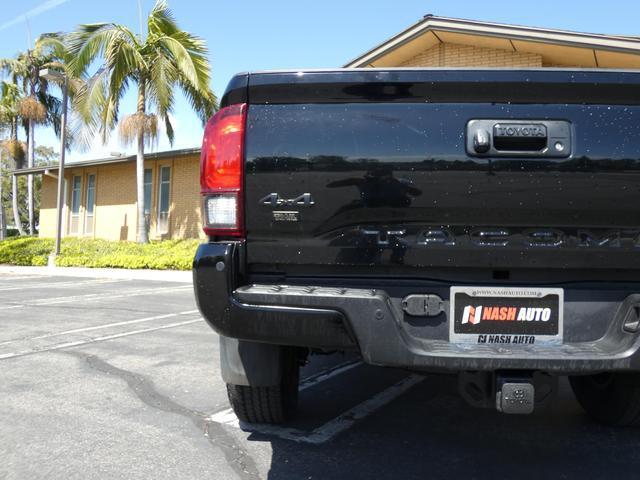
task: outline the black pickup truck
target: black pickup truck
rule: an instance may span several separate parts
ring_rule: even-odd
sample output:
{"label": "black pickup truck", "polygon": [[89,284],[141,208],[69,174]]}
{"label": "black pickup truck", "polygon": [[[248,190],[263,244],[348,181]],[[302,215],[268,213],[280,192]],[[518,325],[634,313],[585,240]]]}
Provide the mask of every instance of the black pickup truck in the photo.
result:
{"label": "black pickup truck", "polygon": [[580,404],[596,420],[619,425],[640,423],[640,93],[640,72],[595,70],[531,70],[349,69],[342,70],[245,73],[232,78],[218,112],[206,126],[201,159],[201,186],[207,243],[200,246],[194,261],[194,287],[199,307],[206,321],[221,335],[222,372],[236,415],[244,422],[279,423],[295,413],[299,367],[311,352],[355,351],[369,364],[427,372],[457,373],[460,393],[470,404],[509,413],[526,413],[552,400],[559,376],[567,375]]}

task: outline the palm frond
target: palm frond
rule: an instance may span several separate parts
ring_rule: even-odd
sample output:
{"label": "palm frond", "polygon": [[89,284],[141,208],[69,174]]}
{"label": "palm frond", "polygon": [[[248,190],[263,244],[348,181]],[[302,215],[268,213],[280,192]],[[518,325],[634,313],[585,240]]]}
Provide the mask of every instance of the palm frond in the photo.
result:
{"label": "palm frond", "polygon": [[4,58],[0,60],[0,69],[4,74],[11,75],[18,77],[23,77],[27,72],[24,63],[20,61],[16,58]]}
{"label": "palm frond", "polygon": [[[94,139],[100,136],[103,129],[103,111],[107,102],[105,93],[106,89],[105,82],[106,74],[104,70],[100,70],[94,76],[87,80],[75,79],[73,86],[75,93],[72,99],[72,107],[69,122],[69,131],[74,138],[74,144],[80,151],[85,151],[91,148]],[[108,133],[103,138],[104,144],[107,141]],[[109,126],[109,128],[104,130],[110,131],[113,126]]]}
{"label": "palm frond", "polygon": [[170,57],[175,64],[177,68],[185,78],[195,86],[200,86],[200,78],[192,54],[177,40],[171,37],[164,36],[157,39],[158,46],[167,52],[167,56]]}
{"label": "palm frond", "polygon": [[81,25],[77,31],[68,35],[66,39],[67,48],[71,58],[69,65],[70,72],[75,76],[81,76],[85,74],[90,65],[99,57],[103,57],[108,48],[113,48],[113,42],[119,39],[120,41],[137,43],[135,36],[130,30],[125,27],[111,23],[98,23],[94,24],[87,24]]}
{"label": "palm frond", "polygon": [[121,36],[114,39],[107,47],[105,54],[105,68],[110,71],[109,80],[109,94],[113,96],[119,92],[124,82],[129,78],[133,78],[140,77],[140,72],[146,71],[147,67],[145,60],[136,47]]}
{"label": "palm frond", "polygon": [[80,79],[75,79],[72,83],[75,93],[72,100],[73,104],[73,108],[86,123],[90,124],[99,123],[94,121],[96,117],[95,112],[96,108],[101,107],[105,101],[105,96],[106,82],[109,74],[105,68],[101,68],[91,77],[86,80]]}
{"label": "palm frond", "polygon": [[178,83],[191,106],[200,119],[203,126],[218,108],[218,104],[216,96],[209,90],[205,92],[194,88],[191,83],[182,78],[181,78]]}
{"label": "palm frond", "polygon": [[5,149],[9,156],[14,162],[15,168],[21,168],[24,162],[26,149],[24,143],[14,139],[6,139],[2,144],[3,148]]}
{"label": "palm frond", "polygon": [[163,116],[164,118],[166,135],[171,145],[173,145],[175,136],[174,129],[169,116],[170,115],[166,114]]}
{"label": "palm frond", "polygon": [[60,135],[61,124],[62,103],[60,99],[44,91],[40,91],[37,95],[38,101],[44,106],[46,114],[45,119],[41,122],[47,125],[52,126],[56,135]]}
{"label": "palm frond", "polygon": [[138,140],[140,134],[144,135],[145,144],[149,145],[154,144],[158,138],[158,129],[157,116],[154,114],[146,114],[138,112],[134,114],[126,116],[119,124],[119,136],[124,145],[134,145]]}
{"label": "palm frond", "polygon": [[179,76],[178,70],[171,58],[167,57],[163,51],[160,51],[151,64],[146,86],[149,103],[153,105],[161,117],[172,111],[174,103],[174,86]]}
{"label": "palm frond", "polygon": [[147,23],[148,31],[150,36],[161,34],[170,35],[180,31],[175,19],[165,0],[157,0],[148,17]]}
{"label": "palm frond", "polygon": [[70,60],[70,56],[65,41],[65,35],[60,32],[53,32],[51,33],[44,33],[37,38],[35,44],[35,50],[38,56],[45,57],[49,57],[51,60],[56,59],[62,60],[60,69],[63,70],[66,62]]}
{"label": "palm frond", "polygon": [[0,88],[0,105],[6,113],[10,113],[15,116],[17,116],[18,103],[21,97],[20,92],[18,85],[12,82],[2,81]]}
{"label": "palm frond", "polygon": [[46,107],[34,96],[27,96],[20,100],[18,113],[22,118],[32,120],[38,123],[42,123],[45,121],[47,114]]}
{"label": "palm frond", "polygon": [[106,99],[105,106],[102,111],[100,131],[103,144],[107,143],[112,130],[117,123],[118,119],[120,98],[108,97]]}

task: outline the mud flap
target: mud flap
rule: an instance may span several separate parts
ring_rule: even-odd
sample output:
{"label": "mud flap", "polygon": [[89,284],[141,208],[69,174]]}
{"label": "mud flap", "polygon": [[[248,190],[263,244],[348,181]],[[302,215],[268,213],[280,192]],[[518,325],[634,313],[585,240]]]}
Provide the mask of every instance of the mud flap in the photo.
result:
{"label": "mud flap", "polygon": [[262,387],[278,385],[281,381],[282,369],[282,360],[281,347],[277,345],[251,342],[220,336],[220,347],[221,369],[222,378],[226,383],[245,386]]}

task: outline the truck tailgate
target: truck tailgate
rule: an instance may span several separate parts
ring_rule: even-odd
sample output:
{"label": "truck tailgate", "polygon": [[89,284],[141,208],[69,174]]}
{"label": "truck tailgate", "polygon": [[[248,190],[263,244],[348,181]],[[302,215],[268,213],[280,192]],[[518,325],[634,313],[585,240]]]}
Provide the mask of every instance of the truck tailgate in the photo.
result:
{"label": "truck tailgate", "polygon": [[[248,263],[253,270],[325,265],[340,268],[367,267],[369,273],[384,273],[385,266],[415,272],[426,267],[543,268],[584,269],[640,269],[640,138],[639,75],[619,72],[534,72],[520,71],[486,72],[425,71],[375,73],[369,81],[346,72],[327,78],[281,79],[285,86],[266,74],[250,80],[246,144],[245,210]],[[498,123],[526,122],[537,125],[549,121],[565,121],[570,131],[569,152],[559,157],[531,154],[476,155],[468,150],[468,122],[486,118]]]}

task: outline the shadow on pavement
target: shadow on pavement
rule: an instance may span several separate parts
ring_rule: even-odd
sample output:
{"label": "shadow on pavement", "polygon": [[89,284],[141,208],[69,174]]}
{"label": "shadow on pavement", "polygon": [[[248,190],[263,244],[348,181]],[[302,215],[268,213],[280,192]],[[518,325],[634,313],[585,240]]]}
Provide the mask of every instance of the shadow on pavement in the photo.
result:
{"label": "shadow on pavement", "polygon": [[316,446],[271,438],[254,433],[248,439],[252,441],[270,442],[273,454],[268,480],[315,479],[396,479],[471,478],[478,479],[515,478],[519,479],[564,478],[569,479],[638,478],[640,467],[640,436],[636,429],[611,429],[589,422],[575,402],[566,381],[562,381],[559,396],[552,406],[528,416],[506,416],[491,410],[482,410],[469,407],[457,396],[455,376],[431,376],[401,397],[357,424],[350,430],[324,444]]}

